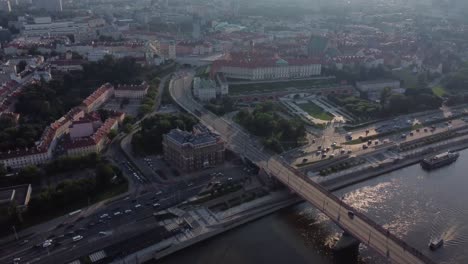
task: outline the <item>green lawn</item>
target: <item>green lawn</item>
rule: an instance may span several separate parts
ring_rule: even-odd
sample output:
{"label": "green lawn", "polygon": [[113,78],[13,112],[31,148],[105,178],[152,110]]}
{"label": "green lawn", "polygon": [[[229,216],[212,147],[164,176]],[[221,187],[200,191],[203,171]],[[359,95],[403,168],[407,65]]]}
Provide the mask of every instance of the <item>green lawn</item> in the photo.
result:
{"label": "green lawn", "polygon": [[235,95],[253,93],[260,93],[274,91],[283,90],[283,91],[289,88],[296,89],[313,89],[326,87],[334,84],[335,80],[331,79],[314,79],[310,80],[301,80],[281,81],[270,83],[262,83],[240,84],[235,84],[231,83],[229,86],[229,95]]}
{"label": "green lawn", "polygon": [[310,102],[303,104],[299,104],[298,106],[308,113],[310,115],[315,118],[320,119],[326,121],[330,121],[333,119],[333,115],[327,112],[319,106],[311,102]]}
{"label": "green lawn", "polygon": [[432,90],[435,95],[441,97],[447,94],[447,92],[444,87],[440,86],[435,86],[437,87],[433,87]]}

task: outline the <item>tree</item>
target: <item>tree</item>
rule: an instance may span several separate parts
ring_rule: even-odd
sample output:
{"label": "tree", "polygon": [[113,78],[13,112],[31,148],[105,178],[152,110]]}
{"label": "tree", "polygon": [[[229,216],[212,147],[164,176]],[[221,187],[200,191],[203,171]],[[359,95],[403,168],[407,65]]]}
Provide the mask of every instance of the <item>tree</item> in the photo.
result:
{"label": "tree", "polygon": [[112,140],[117,136],[117,130],[113,129],[108,133],[108,137],[111,141]]}
{"label": "tree", "polygon": [[114,172],[111,166],[107,164],[100,164],[96,167],[95,171],[96,177],[96,187],[99,189],[103,189],[107,185],[111,182],[110,181],[114,175]]}
{"label": "tree", "polygon": [[27,63],[26,61],[22,60],[17,64],[17,73],[21,73],[22,72],[26,69]]}
{"label": "tree", "polygon": [[392,94],[392,89],[389,87],[385,87],[382,91],[380,97],[380,102],[381,106],[385,107],[384,106],[386,105],[388,97]]}

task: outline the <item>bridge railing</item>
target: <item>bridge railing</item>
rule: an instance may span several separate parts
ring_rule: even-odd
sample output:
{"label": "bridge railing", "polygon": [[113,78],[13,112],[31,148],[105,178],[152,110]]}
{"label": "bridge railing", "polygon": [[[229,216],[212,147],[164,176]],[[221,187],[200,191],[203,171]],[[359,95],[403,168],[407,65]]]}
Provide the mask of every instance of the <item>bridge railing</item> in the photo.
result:
{"label": "bridge railing", "polygon": [[415,248],[411,246],[393,234],[387,229],[384,228],[373,220],[368,217],[364,214],[345,203],[340,199],[331,193],[319,184],[311,180],[308,176],[291,166],[286,162],[282,159],[274,158],[278,161],[284,166],[288,167],[292,171],[299,176],[305,181],[309,184],[313,186],[318,190],[329,198],[340,204],[345,210],[351,211],[361,219],[382,233],[387,235],[389,239],[390,239],[404,249],[404,250],[409,252],[423,261],[423,262],[431,264],[436,263],[430,259]]}

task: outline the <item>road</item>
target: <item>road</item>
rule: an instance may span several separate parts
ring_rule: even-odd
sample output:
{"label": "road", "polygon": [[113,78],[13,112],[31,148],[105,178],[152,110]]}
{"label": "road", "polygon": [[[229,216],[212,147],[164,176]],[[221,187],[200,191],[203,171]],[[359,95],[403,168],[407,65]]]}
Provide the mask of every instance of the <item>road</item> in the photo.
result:
{"label": "road", "polygon": [[[172,207],[194,196],[212,180],[213,176],[208,174],[192,179],[188,185],[184,181],[165,186],[159,186],[159,190],[145,192],[136,197],[128,196],[108,204],[86,216],[66,218],[55,226],[38,232],[27,238],[28,242],[24,244],[23,239],[15,242],[0,245],[0,263],[10,262],[15,258],[19,257],[23,263],[48,263],[63,251],[67,251],[66,257],[81,256],[91,253],[86,245],[93,244],[92,250],[96,250],[105,246],[101,241],[106,241],[107,245],[111,245],[118,237],[124,238],[133,232],[129,231],[143,229],[150,230],[158,226],[152,217],[153,213]],[[46,239],[53,239],[53,245],[47,248],[41,246]],[[78,235],[84,236],[82,240],[74,242],[71,238]],[[237,178],[230,180],[231,183],[237,181],[246,176],[239,173]],[[215,178],[222,183],[228,181],[227,176]],[[116,239],[106,240],[110,235],[115,237]],[[99,232],[107,232],[109,235],[100,235]],[[109,217],[104,217],[105,213]],[[63,258],[59,262],[64,262]],[[69,261],[74,259],[65,259]]]}
{"label": "road", "polygon": [[248,158],[281,181],[325,214],[343,229],[377,252],[386,257],[392,263],[412,264],[423,263],[433,263],[429,259],[413,248],[359,212],[349,206],[314,182],[291,167],[281,158],[264,150],[258,141],[245,132],[236,124],[216,116],[202,107],[198,102],[193,99],[190,86],[193,73],[186,72],[173,79],[169,88],[171,95],[178,104],[187,111],[200,119],[206,125],[214,129],[223,137],[230,149]]}

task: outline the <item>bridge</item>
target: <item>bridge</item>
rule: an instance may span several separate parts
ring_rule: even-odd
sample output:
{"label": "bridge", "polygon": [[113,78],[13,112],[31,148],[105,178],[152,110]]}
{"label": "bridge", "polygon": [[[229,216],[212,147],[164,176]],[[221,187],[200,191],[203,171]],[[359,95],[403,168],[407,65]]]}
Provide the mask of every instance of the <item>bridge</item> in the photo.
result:
{"label": "bridge", "polygon": [[178,74],[170,81],[169,90],[171,96],[183,109],[197,117],[201,122],[217,131],[225,141],[229,149],[246,157],[287,186],[326,215],[347,233],[385,257],[390,263],[406,264],[435,263],[417,250],[406,243],[360,212],[350,206],[299,171],[293,168],[279,156],[266,151],[257,140],[244,131],[240,126],[228,120],[219,117],[204,109],[202,105],[193,99],[191,92],[191,82],[193,77],[192,73]]}

